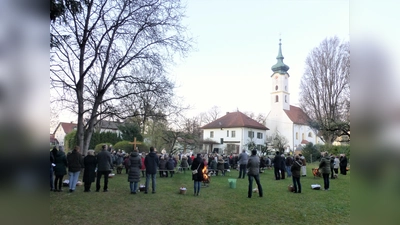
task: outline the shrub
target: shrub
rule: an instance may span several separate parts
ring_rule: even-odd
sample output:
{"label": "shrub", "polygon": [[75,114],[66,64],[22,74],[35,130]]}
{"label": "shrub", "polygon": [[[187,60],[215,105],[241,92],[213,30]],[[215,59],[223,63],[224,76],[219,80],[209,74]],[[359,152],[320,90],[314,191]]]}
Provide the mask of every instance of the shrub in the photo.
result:
{"label": "shrub", "polygon": [[125,151],[125,152],[129,153],[133,151],[133,144],[130,144],[129,141],[122,141],[118,142],[112,147],[116,150],[120,149]]}
{"label": "shrub", "polygon": [[111,143],[113,144],[118,142],[122,140],[118,135],[117,133],[109,132],[94,132],[92,135],[89,146],[89,149],[93,149],[99,143]]}
{"label": "shrub", "polygon": [[67,152],[72,151],[72,150],[77,144],[78,143],[77,138],[77,131],[75,130],[71,132],[66,135],[64,139],[65,146],[63,147],[65,147],[64,151]]}

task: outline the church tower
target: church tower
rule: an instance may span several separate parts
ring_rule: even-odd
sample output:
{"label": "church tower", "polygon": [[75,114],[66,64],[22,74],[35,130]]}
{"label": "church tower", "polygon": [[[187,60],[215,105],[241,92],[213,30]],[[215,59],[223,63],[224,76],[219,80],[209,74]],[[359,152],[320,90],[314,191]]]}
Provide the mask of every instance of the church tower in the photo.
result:
{"label": "church tower", "polygon": [[272,81],[271,104],[271,110],[275,111],[276,110],[290,110],[290,95],[288,91],[289,89],[289,76],[288,71],[290,67],[283,63],[284,58],[282,54],[281,45],[281,39],[279,39],[279,49],[277,58],[277,63],[271,67],[273,73],[271,76]]}

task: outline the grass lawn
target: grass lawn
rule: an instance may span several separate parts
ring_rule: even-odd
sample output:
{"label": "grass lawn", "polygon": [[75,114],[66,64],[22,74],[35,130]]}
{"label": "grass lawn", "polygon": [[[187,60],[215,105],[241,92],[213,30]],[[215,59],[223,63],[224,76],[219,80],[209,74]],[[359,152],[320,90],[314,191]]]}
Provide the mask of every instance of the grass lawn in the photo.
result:
{"label": "grass lawn", "polygon": [[[64,192],[50,193],[50,218],[51,224],[97,224],[169,224],[173,225],[182,224],[287,224],[330,224],[350,224],[350,173],[345,176],[339,174],[339,179],[330,180],[330,191],[311,190],[311,184],[319,184],[323,187],[323,178],[314,178],[310,170],[318,164],[307,164],[307,177],[301,177],[302,191],[301,195],[288,192],[287,186],[292,183],[291,178],[278,181],[274,180],[273,170],[266,170],[259,176],[264,190],[264,195],[261,199],[256,192],[251,199],[247,197],[248,179],[238,179],[235,189],[229,188],[228,178],[238,178],[238,171],[234,170],[227,172],[225,176],[211,177],[211,184],[207,187],[201,189],[200,196],[193,196],[193,183],[190,172],[175,174],[173,178],[159,178],[157,173],[157,193],[153,194],[145,194],[141,192],[135,195],[130,194],[129,185],[126,174],[119,174],[109,180],[109,192],[94,192],[96,184],[92,183],[92,192],[87,193],[83,192],[83,186],[78,186],[74,193],[68,193],[68,187],[64,187]],[[185,195],[179,194],[180,186],[185,186],[189,189]],[[144,183],[146,179],[142,178],[140,183]],[[257,186],[253,181],[253,187]]]}

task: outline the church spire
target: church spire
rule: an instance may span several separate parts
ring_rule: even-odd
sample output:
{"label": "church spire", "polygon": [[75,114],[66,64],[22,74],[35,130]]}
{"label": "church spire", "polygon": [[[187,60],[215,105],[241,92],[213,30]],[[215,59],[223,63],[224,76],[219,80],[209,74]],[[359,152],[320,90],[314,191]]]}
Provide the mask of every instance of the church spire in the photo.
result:
{"label": "church spire", "polygon": [[273,72],[277,72],[282,74],[286,74],[290,67],[283,63],[284,56],[283,58],[281,47],[281,39],[279,39],[279,47],[278,56],[276,57],[277,61],[277,63],[271,67],[271,68]]}

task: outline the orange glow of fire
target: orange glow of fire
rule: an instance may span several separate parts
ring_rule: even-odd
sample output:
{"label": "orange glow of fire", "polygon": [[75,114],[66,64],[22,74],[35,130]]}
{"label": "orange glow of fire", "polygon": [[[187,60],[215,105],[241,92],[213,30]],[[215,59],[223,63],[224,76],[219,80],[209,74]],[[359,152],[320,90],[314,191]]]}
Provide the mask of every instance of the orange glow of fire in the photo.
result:
{"label": "orange glow of fire", "polygon": [[206,164],[202,170],[203,176],[203,177],[205,181],[208,180],[209,176],[208,178],[207,172],[207,168]]}

